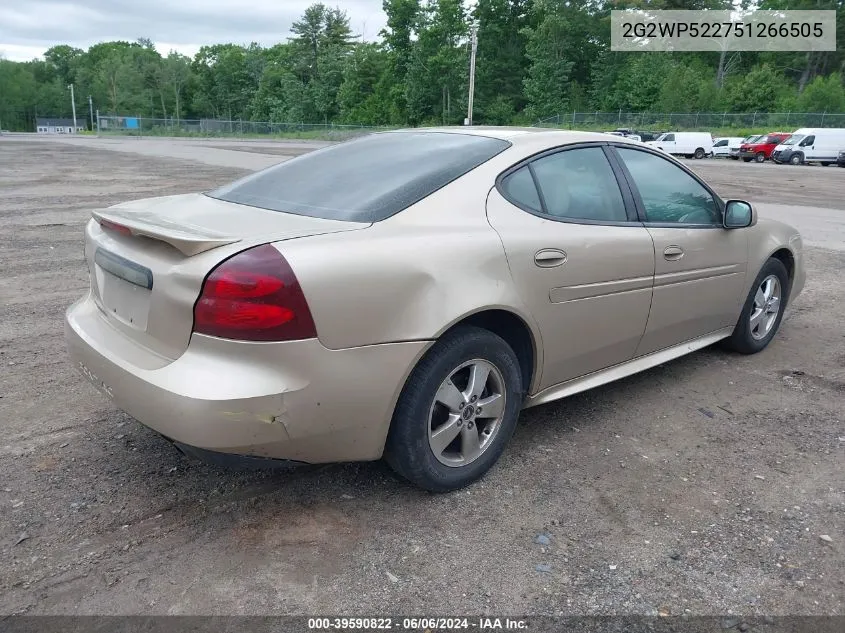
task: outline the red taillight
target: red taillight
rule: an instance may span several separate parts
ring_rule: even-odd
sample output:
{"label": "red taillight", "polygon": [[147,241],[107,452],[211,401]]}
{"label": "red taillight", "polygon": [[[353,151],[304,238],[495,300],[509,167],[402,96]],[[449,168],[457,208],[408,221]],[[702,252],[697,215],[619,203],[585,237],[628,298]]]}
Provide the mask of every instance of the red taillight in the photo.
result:
{"label": "red taillight", "polygon": [[103,219],[100,219],[99,222],[101,228],[119,233],[126,235],[132,235],[131,230],[127,227],[120,224]]}
{"label": "red taillight", "polygon": [[292,270],[282,255],[270,244],[247,250],[223,262],[208,275],[194,310],[194,332],[229,339],[252,341],[290,341],[316,337],[316,330],[306,299]]}

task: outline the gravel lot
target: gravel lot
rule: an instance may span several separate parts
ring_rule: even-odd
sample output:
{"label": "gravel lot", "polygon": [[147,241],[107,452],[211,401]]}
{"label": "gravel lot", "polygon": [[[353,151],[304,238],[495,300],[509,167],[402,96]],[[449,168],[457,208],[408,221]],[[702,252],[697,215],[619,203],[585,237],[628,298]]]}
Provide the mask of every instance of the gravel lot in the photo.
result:
{"label": "gravel lot", "polygon": [[[845,330],[843,326],[845,242],[828,237],[845,226],[845,169],[784,167],[710,160],[690,162],[727,196],[745,197],[791,219],[809,238],[807,288],[788,312],[779,335],[765,352],[749,358],[709,349],[597,390],[527,411],[499,465],[480,483],[460,493],[432,496],[403,484],[381,463],[310,467],[291,472],[233,472],[189,461],[158,436],[114,408],[72,369],[64,353],[62,311],[88,287],[82,252],[82,227],[92,209],[128,199],[206,189],[303,149],[308,144],[270,145],[156,141],[45,140],[0,138],[0,441],[0,614],[378,614],[389,605],[395,614],[845,614]],[[807,213],[777,203],[808,206]]]}

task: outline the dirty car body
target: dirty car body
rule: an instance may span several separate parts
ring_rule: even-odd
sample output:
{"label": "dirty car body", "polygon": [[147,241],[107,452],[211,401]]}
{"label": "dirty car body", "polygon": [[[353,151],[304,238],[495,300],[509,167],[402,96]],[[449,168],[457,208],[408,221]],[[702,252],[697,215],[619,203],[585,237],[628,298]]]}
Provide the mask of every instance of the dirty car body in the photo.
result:
{"label": "dirty car body", "polygon": [[[431,490],[453,489],[476,479],[494,463],[522,409],[588,389],[737,335],[750,300],[749,327],[769,327],[757,343],[767,344],[786,304],[802,290],[804,275],[800,236],[789,226],[758,218],[749,205],[736,207],[748,215],[728,228],[731,207],[679,162],[636,141],[601,134],[496,128],[405,130],[376,134],[301,156],[211,192],[138,200],[95,211],[85,230],[85,251],[91,290],[66,311],[66,337],[71,359],[88,380],[138,421],[181,444],[216,453],[314,463],[387,458],[402,475]],[[758,292],[759,274],[775,259],[783,265],[777,292]]]}

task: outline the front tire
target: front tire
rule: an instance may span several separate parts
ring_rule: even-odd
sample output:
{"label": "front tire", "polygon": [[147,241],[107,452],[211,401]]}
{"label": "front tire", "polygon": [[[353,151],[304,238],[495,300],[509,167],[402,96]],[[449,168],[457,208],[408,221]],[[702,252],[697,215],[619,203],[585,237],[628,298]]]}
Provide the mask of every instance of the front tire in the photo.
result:
{"label": "front tire", "polygon": [[760,152],[756,154],[755,159],[757,163],[761,163],[765,162],[766,158],[764,153]]}
{"label": "front tire", "polygon": [[398,474],[424,489],[434,492],[447,492],[465,487],[483,476],[498,459],[514,431],[524,395],[520,365],[515,353],[502,338],[487,330],[468,326],[459,326],[436,342],[411,373],[397,403],[385,449],[385,459]]}
{"label": "front tire", "polygon": [[803,155],[799,153],[795,153],[797,154],[793,154],[790,158],[789,161],[791,165],[801,165],[803,162]]}
{"label": "front tire", "polygon": [[760,271],[752,286],[732,335],[726,342],[728,347],[742,354],[753,354],[763,350],[776,334],[783,316],[790,288],[789,276],[786,268],[780,260],[770,257]]}

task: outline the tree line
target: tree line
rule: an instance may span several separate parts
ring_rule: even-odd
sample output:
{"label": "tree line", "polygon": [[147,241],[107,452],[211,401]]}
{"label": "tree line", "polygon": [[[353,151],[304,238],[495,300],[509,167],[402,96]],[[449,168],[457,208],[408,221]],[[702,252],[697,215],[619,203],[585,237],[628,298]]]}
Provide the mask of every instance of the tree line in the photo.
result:
{"label": "tree line", "polygon": [[[84,119],[89,94],[100,113],[160,118],[211,118],[252,121],[389,125],[460,124],[466,116],[471,27],[478,28],[477,64],[474,121],[491,124],[530,123],[572,111],[684,112],[845,112],[845,48],[834,52],[622,53],[610,51],[610,10],[629,7],[660,9],[716,9],[734,6],[731,0],[479,0],[468,10],[462,0],[382,0],[387,22],[377,42],[368,42],[353,31],[346,12],[317,3],[309,7],[291,27],[291,37],[271,47],[227,43],[204,45],[192,59],[173,51],[163,56],[149,39],[97,43],[86,51],[63,44],[48,49],[43,59],[20,63],[0,59],[0,126],[5,129],[33,130],[35,116],[68,116],[70,112],[69,84],[74,84],[80,121]],[[755,5],[762,9],[836,9],[839,42],[845,42],[845,0],[763,0]]]}

